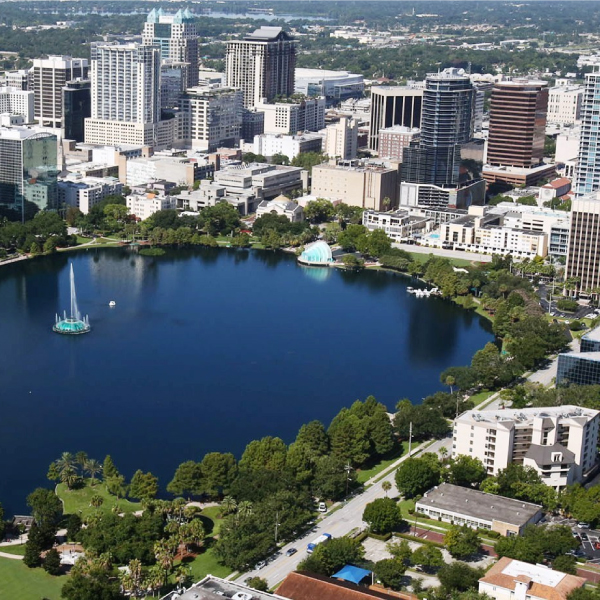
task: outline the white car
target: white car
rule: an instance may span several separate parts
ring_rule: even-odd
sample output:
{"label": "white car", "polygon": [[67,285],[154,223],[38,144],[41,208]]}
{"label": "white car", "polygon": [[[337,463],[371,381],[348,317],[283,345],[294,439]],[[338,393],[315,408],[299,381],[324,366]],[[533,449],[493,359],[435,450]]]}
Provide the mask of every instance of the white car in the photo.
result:
{"label": "white car", "polygon": [[326,513],[328,509],[327,510],[327,506],[325,502],[319,502],[318,509],[318,511],[322,513]]}

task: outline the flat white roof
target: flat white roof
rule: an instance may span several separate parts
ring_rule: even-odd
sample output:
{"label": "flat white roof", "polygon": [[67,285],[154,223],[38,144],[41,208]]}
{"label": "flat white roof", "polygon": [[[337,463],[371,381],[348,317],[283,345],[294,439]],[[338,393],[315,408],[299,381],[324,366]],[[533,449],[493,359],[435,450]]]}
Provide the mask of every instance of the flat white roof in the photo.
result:
{"label": "flat white roof", "polygon": [[512,560],[503,570],[502,573],[516,578],[521,575],[529,577],[533,582],[551,587],[556,587],[567,574],[553,570],[543,565],[534,565],[516,560]]}
{"label": "flat white roof", "polygon": [[[537,417],[584,418],[589,420],[598,415],[600,411],[580,407],[572,405],[562,405],[564,406],[549,407],[479,411],[475,410],[467,411],[458,417],[456,421],[472,423],[485,423],[491,426],[505,422],[513,422],[521,424],[531,422]],[[583,356],[590,354],[597,358],[599,353],[580,353],[572,356]]]}

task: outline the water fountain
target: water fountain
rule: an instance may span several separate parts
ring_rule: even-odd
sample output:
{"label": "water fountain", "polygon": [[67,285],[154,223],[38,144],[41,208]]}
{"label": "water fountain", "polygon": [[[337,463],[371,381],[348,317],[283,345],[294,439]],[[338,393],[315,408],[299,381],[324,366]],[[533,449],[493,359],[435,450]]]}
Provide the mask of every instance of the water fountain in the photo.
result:
{"label": "water fountain", "polygon": [[89,323],[89,319],[87,315],[82,318],[78,308],[75,287],[74,272],[72,262],[70,268],[70,315],[68,318],[65,310],[62,319],[57,313],[55,323],[53,327],[53,331],[61,334],[72,335],[83,334],[89,332],[91,328]]}

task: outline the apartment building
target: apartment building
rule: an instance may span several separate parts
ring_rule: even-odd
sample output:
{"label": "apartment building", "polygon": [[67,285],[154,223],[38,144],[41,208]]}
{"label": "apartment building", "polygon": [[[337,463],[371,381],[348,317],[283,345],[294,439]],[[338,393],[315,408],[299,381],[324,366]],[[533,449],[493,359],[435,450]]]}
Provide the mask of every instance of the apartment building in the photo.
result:
{"label": "apartment building", "polygon": [[253,153],[269,158],[276,154],[281,154],[286,156],[291,160],[303,152],[321,152],[323,140],[322,136],[318,135],[305,134],[299,135],[286,135],[265,134],[254,137],[253,148]]}
{"label": "apartment building", "polygon": [[257,110],[264,113],[264,133],[277,134],[293,134],[306,131],[319,131],[325,127],[325,97],[319,97],[300,101],[278,102],[271,104],[260,102],[256,105]]}
{"label": "apartment building", "polygon": [[34,93],[30,91],[26,91],[13,87],[0,87],[0,114],[8,113],[14,115],[18,115],[23,116],[24,123],[32,123],[34,120]]}
{"label": "apartment building", "polygon": [[420,135],[420,128],[408,127],[401,125],[397,125],[380,130],[379,135],[379,157],[393,159],[402,162],[404,149],[410,146],[412,142],[418,142]]}
{"label": "apartment building", "polygon": [[126,204],[130,213],[142,221],[148,218],[158,211],[176,208],[176,198],[173,196],[162,196],[152,193],[145,194],[132,194],[126,198]]}
{"label": "apartment building", "polygon": [[83,214],[88,214],[91,208],[109,195],[122,195],[123,185],[117,178],[104,178],[72,176],[58,181],[58,195],[59,205],[67,204],[66,205],[79,208]]}
{"label": "apartment building", "polygon": [[328,125],[326,129],[326,135],[323,146],[323,150],[326,155],[331,158],[337,158],[343,160],[351,160],[356,158],[358,149],[358,121],[354,119],[346,117],[342,117],[339,122]]}
{"label": "apartment building", "polygon": [[512,463],[532,467],[540,476],[543,482],[558,491],[574,483],[581,483],[586,475],[596,464],[600,411],[567,405],[556,407],[496,410],[492,411],[467,411],[454,420],[452,456],[466,455],[481,460],[490,475],[495,475]]}
{"label": "apartment building", "polygon": [[547,120],[548,123],[560,125],[573,125],[579,122],[581,115],[581,110],[583,98],[583,86],[557,86],[549,89]]}

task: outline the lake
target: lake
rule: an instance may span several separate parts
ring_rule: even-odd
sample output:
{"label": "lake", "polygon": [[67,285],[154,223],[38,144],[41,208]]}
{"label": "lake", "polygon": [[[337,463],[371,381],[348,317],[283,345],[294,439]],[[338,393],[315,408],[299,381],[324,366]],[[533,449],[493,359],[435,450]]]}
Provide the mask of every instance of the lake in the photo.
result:
{"label": "lake", "polygon": [[[26,511],[25,496],[39,485],[50,485],[45,478],[48,464],[63,452],[83,450],[100,461],[110,452],[118,468],[129,478],[137,468],[157,474],[164,489],[180,462],[200,459],[208,451],[232,451],[239,457],[248,441],[272,434],[291,442],[300,426],[315,418],[327,424],[342,407],[372,394],[391,409],[404,396],[416,402],[442,388],[438,375],[447,366],[468,364],[474,352],[494,338],[484,319],[439,298],[416,298],[405,291],[410,279],[387,272],[351,273],[333,269],[299,267],[294,256],[275,252],[216,249],[172,250],[162,257],[144,257],[127,248],[79,250],[0,267],[0,500],[8,513]],[[52,331],[55,314],[69,308],[69,261],[74,266],[80,310],[90,318],[92,333],[80,336],[61,336]]]}

